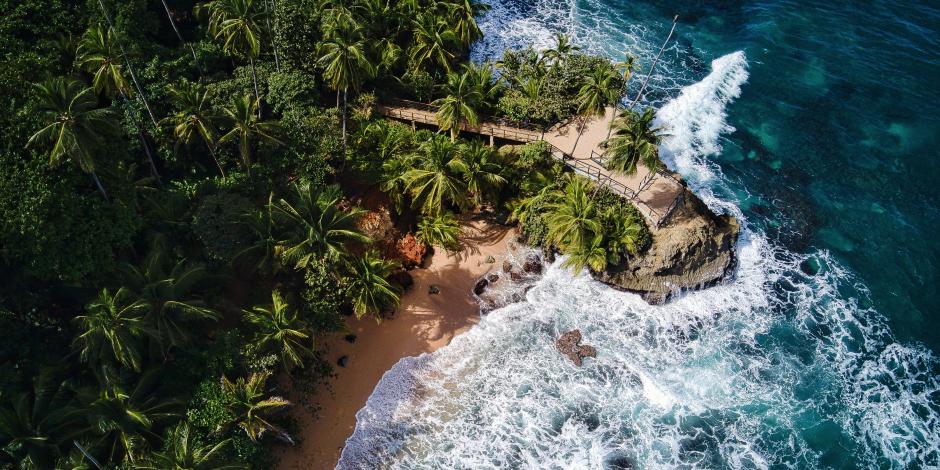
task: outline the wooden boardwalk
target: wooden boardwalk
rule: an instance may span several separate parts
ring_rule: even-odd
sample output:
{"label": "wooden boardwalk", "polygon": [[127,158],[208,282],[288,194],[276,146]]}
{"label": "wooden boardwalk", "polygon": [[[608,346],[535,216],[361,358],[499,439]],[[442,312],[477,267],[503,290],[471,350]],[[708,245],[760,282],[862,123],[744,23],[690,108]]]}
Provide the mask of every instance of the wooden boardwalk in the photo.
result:
{"label": "wooden boardwalk", "polygon": [[[580,139],[577,139],[577,128],[574,122],[560,124],[546,130],[540,130],[537,126],[497,119],[485,119],[479,126],[473,127],[464,124],[460,130],[490,137],[492,143],[494,138],[524,143],[533,142],[541,140],[551,144],[553,156],[563,162],[575,172],[609,188],[634,203],[655,229],[665,224],[672,212],[682,201],[685,190],[683,185],[667,171],[661,171],[653,178],[649,178],[649,171],[641,166],[634,175],[628,176],[607,170],[600,161],[603,151],[600,145],[607,138],[609,126],[615,110],[607,107],[605,116],[592,119],[586,123]],[[435,107],[428,104],[399,100],[378,106],[379,112],[388,117],[399,120],[436,126]]]}

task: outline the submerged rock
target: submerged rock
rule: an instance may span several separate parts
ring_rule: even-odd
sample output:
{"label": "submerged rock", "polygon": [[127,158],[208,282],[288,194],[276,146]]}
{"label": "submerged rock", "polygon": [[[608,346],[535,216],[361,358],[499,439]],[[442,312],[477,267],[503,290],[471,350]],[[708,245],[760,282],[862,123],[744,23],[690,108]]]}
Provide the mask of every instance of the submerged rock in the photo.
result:
{"label": "submerged rock", "polygon": [[540,274],[543,268],[542,261],[539,255],[535,253],[531,253],[525,257],[523,265],[523,271],[530,274]]}
{"label": "submerged rock", "polygon": [[342,355],[337,361],[337,365],[338,365],[345,368],[348,364],[349,358],[347,355]]}
{"label": "submerged rock", "polygon": [[474,286],[473,290],[474,294],[478,296],[482,294],[490,282],[484,277],[478,280]]}
{"label": "submerged rock", "polygon": [[596,350],[593,346],[587,345],[580,345],[582,338],[580,330],[576,329],[563,334],[556,340],[555,345],[557,350],[569,358],[576,366],[581,366],[583,358],[588,357],[596,357]]}
{"label": "submerged rock", "polygon": [[694,194],[686,190],[683,203],[676,208],[666,225],[653,230],[652,244],[645,253],[626,259],[619,265],[594,275],[597,279],[616,288],[641,294],[648,303],[662,303],[678,292],[709,287],[719,282],[732,272],[736,262],[734,251],[740,228],[736,219],[729,215],[716,215]]}
{"label": "submerged rock", "polygon": [[436,284],[431,284],[429,287],[428,293],[432,295],[439,294],[440,290],[439,286],[435,285]]}

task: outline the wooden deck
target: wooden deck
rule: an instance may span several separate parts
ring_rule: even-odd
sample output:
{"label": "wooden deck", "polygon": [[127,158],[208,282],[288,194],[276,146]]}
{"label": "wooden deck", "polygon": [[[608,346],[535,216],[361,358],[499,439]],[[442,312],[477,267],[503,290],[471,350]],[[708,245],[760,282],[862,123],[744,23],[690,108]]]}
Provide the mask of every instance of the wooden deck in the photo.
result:
{"label": "wooden deck", "polygon": [[[575,122],[560,124],[544,131],[532,125],[497,119],[484,120],[479,126],[473,127],[464,124],[460,130],[494,138],[524,143],[542,140],[552,145],[552,155],[563,162],[575,172],[609,188],[634,203],[655,229],[665,224],[672,212],[681,202],[685,190],[681,183],[666,171],[661,171],[653,178],[649,178],[649,171],[641,166],[634,175],[628,176],[606,170],[601,161],[603,152],[600,145],[607,138],[609,126],[615,109],[608,108],[604,117],[597,117],[587,122],[576,147],[577,129]],[[437,126],[434,107],[430,104],[402,101],[394,102],[378,106],[379,112],[388,117],[408,122]]]}

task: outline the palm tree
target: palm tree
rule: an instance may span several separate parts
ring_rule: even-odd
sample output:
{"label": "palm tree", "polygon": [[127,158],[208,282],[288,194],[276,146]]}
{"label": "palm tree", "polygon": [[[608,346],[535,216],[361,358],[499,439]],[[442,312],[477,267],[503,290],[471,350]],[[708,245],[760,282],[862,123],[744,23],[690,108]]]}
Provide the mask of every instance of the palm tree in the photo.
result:
{"label": "palm tree", "polygon": [[259,103],[248,95],[234,97],[230,106],[223,108],[223,114],[231,126],[231,129],[219,138],[219,143],[226,143],[237,139],[240,156],[246,171],[250,173],[250,169],[252,153],[252,145],[254,140],[261,140],[281,144],[283,143],[275,137],[280,130],[279,124],[269,121],[262,121],[256,111]]}
{"label": "palm tree", "polygon": [[257,79],[257,75],[254,61],[260,54],[261,41],[263,33],[262,22],[266,17],[266,11],[254,8],[254,0],[213,0],[206,5],[209,12],[209,31],[215,39],[221,41],[223,50],[233,56],[237,55],[247,57],[251,68],[257,106],[256,111],[260,120],[261,115],[260,96]]}
{"label": "palm tree", "polygon": [[470,62],[464,65],[464,71],[470,75],[473,85],[479,93],[479,102],[480,108],[485,109],[495,103],[501,91],[501,82],[494,77],[494,66],[489,62],[478,65]]}
{"label": "palm tree", "polygon": [[467,186],[460,174],[462,167],[457,147],[444,136],[436,136],[419,146],[418,152],[414,154],[414,167],[406,172],[403,176],[406,186],[410,192],[414,203],[424,215],[438,215],[443,212],[446,204],[451,204],[463,209],[469,208],[469,200],[467,196]]}
{"label": "palm tree", "polygon": [[278,291],[274,290],[271,295],[272,304],[255,306],[248,310],[242,310],[246,320],[254,325],[258,331],[252,345],[259,351],[274,350],[281,359],[285,371],[289,371],[296,366],[303,367],[303,357],[313,355],[313,341],[308,327],[303,320],[299,319],[296,313],[290,311],[289,306]]}
{"label": "palm tree", "polygon": [[623,213],[610,207],[602,216],[604,223],[605,241],[607,256],[607,261],[612,264],[618,264],[622,259],[624,255],[635,254],[639,248],[640,238],[643,228],[642,223],[631,217],[624,217]]}
{"label": "palm tree", "polygon": [[92,83],[95,91],[103,96],[121,95],[127,97],[132,96],[133,92],[123,74],[123,66],[120,62],[122,57],[120,52],[116,45],[114,32],[110,28],[106,30],[98,25],[92,25],[85,33],[79,43],[78,50],[78,56],[79,66],[86,71],[93,74]]}
{"label": "palm tree", "polygon": [[337,93],[337,108],[339,108],[339,91],[343,91],[342,134],[344,149],[346,141],[346,125],[348,89],[352,87],[354,91],[358,90],[365,78],[372,75],[373,69],[365,53],[366,43],[361,34],[361,28],[352,24],[346,23],[330,30],[320,48],[321,57],[319,61],[324,70],[323,77]]}
{"label": "palm tree", "polygon": [[647,108],[642,115],[630,109],[625,109],[613,123],[614,136],[603,142],[608,169],[629,175],[636,174],[638,164],[642,163],[649,171],[649,175],[641,185],[640,190],[646,182],[654,176],[661,164],[659,158],[658,149],[661,139],[666,135],[662,133],[662,128],[653,125],[654,113],[652,108]]}
{"label": "palm tree", "polygon": [[350,262],[347,275],[348,279],[349,291],[357,318],[370,314],[379,319],[381,314],[385,309],[397,307],[400,302],[401,288],[389,281],[389,276],[398,265],[382,258],[376,251],[372,250],[359,257],[355,258]]}
{"label": "palm tree", "polygon": [[97,101],[92,90],[85,87],[77,81],[58,77],[35,85],[40,102],[39,109],[43,116],[45,126],[31,136],[26,146],[52,144],[49,156],[51,165],[56,165],[66,158],[77,164],[82,171],[90,174],[102,196],[107,200],[108,196],[97,175],[93,154],[103,146],[108,138],[119,133],[113,110],[97,108]]}
{"label": "palm tree", "polygon": [[129,99],[132,95],[132,91],[123,75],[123,67],[120,63],[123,55],[122,50],[116,45],[117,41],[113,29],[104,30],[99,26],[92,26],[86,32],[79,43],[77,52],[80,67],[93,74],[92,84],[96,92],[106,97],[119,96],[124,103],[127,113],[136,129],[154,178],[159,182],[160,178],[153,157],[147,137],[136,116],[136,112],[131,105]]}
{"label": "palm tree", "polygon": [[470,46],[473,41],[481,37],[482,33],[476,21],[476,17],[482,16],[483,14],[491,9],[491,5],[471,0],[456,0],[448,6],[452,17],[451,24],[453,24],[454,33],[458,40],[465,46]]}
{"label": "palm tree", "polygon": [[412,68],[419,69],[428,61],[432,61],[438,64],[447,72],[451,72],[451,61],[456,56],[450,49],[457,40],[456,34],[451,30],[446,22],[441,21],[433,13],[420,13],[414,20],[413,25],[414,43],[411,47],[409,53]]}
{"label": "palm tree", "polygon": [[246,465],[224,462],[221,452],[230,441],[229,438],[213,444],[202,445],[191,433],[189,424],[185,422],[180,422],[168,432],[162,451],[152,453],[150,460],[147,464],[136,467],[145,470],[242,470],[247,469]]}
{"label": "palm tree", "polygon": [[141,355],[139,349],[139,341],[143,336],[151,333],[143,318],[149,307],[142,299],[132,300],[133,295],[128,289],[120,288],[112,295],[106,287],[98,295],[96,299],[89,304],[85,315],[76,316],[76,320],[81,330],[74,343],[80,350],[80,357],[83,362],[92,363],[119,364],[139,372],[141,363]]}
{"label": "palm tree", "polygon": [[420,219],[416,233],[416,237],[420,242],[432,245],[440,246],[450,251],[456,251],[459,247],[459,236],[461,232],[461,228],[457,220],[452,213],[447,212],[436,216],[427,216]]}
{"label": "palm tree", "polygon": [[569,36],[561,33],[555,33],[555,45],[553,48],[547,49],[543,52],[543,56],[550,61],[553,65],[557,65],[564,61],[569,55],[580,50],[580,47],[572,44]]}
{"label": "palm tree", "polygon": [[188,264],[184,258],[175,263],[168,255],[168,251],[161,237],[152,244],[150,252],[140,266],[126,265],[121,269],[122,278],[131,292],[150,308],[144,317],[149,330],[154,332],[164,352],[174,346],[181,346],[187,343],[190,339],[186,323],[198,320],[218,320],[221,316],[216,310],[207,307],[205,303],[196,293],[200,284],[207,280],[208,274],[204,266],[197,264]]}
{"label": "palm tree", "polygon": [[243,216],[243,223],[255,234],[255,241],[250,245],[235,255],[232,260],[232,265],[239,266],[246,262],[251,264],[251,269],[266,274],[273,274],[277,272],[280,266],[277,262],[276,252],[278,244],[273,234],[274,226],[272,210],[273,193],[271,193],[267,205],[261,209],[252,209]]}
{"label": "palm tree", "polygon": [[313,190],[309,184],[297,184],[294,188],[295,200],[293,204],[284,199],[280,199],[270,205],[273,214],[283,222],[285,235],[278,243],[278,251],[286,262],[293,263],[296,269],[302,269],[320,259],[338,260],[349,254],[345,247],[351,242],[367,243],[371,240],[357,229],[357,220],[364,211],[360,209],[341,210],[337,205],[340,199],[339,187],[333,186],[319,190]]}
{"label": "palm tree", "polygon": [[66,454],[72,440],[84,432],[86,428],[82,424],[80,411],[76,406],[74,394],[63,380],[61,375],[50,370],[42,370],[34,376],[29,389],[17,394],[0,394],[0,455],[19,463],[29,463],[32,468],[52,468],[56,459]]}
{"label": "palm tree", "polygon": [[477,206],[482,206],[485,198],[497,192],[507,181],[501,174],[503,168],[499,153],[491,147],[485,146],[478,141],[474,141],[468,144],[462,145],[460,151],[460,169],[472,197]]}
{"label": "palm tree", "polygon": [[380,60],[375,72],[392,70],[401,58],[402,48],[396,42],[400,35],[405,21],[405,17],[401,3],[389,0],[360,0],[352,6],[362,19],[368,32],[364,35],[371,39],[373,52]]}
{"label": "palm tree", "polygon": [[447,82],[441,87],[445,97],[435,100],[432,104],[438,107],[436,114],[436,119],[441,129],[450,131],[451,141],[455,142],[461,127],[465,122],[470,126],[477,126],[479,122],[478,110],[482,96],[476,83],[474,75],[465,69],[462,73],[448,73]]}
{"label": "palm tree", "polygon": [[173,127],[173,131],[177,144],[191,144],[197,135],[205,145],[224,179],[225,172],[217,157],[215,149],[215,142],[216,130],[212,122],[216,117],[208,102],[208,92],[199,84],[184,81],[176,86],[168,86],[167,90],[171,102],[175,108],[176,112],[162,121],[166,124]]}
{"label": "palm tree", "polygon": [[178,416],[179,402],[160,400],[162,393],[158,390],[160,375],[158,370],[149,370],[141,375],[130,391],[126,391],[112,382],[106,383],[97,398],[91,402],[87,415],[98,435],[93,447],[107,456],[107,460],[114,463],[125,462],[136,463],[149,445],[159,442],[160,437],[155,431],[159,424]]}
{"label": "palm tree", "polygon": [[565,189],[564,194],[559,200],[546,205],[548,211],[545,216],[545,221],[548,228],[548,240],[567,252],[583,251],[590,248],[598,242],[597,238],[602,236],[603,231],[594,203],[589,194],[589,184],[584,178],[576,178],[569,183]]}
{"label": "palm tree", "polygon": [[604,115],[606,107],[614,103],[619,99],[618,90],[615,83],[618,77],[611,68],[605,65],[599,65],[590,75],[586,76],[577,96],[578,105],[578,113],[580,118],[578,135],[571,153],[573,155],[587,121],[593,117]]}
{"label": "palm tree", "polygon": [[[623,74],[623,84],[620,93],[621,97],[627,93],[629,83],[634,72],[639,69],[635,62],[635,57],[626,53],[624,61],[615,63],[614,68]],[[611,119],[611,122],[609,126],[607,138],[609,139],[613,128],[613,122],[617,116],[615,112]],[[619,96],[617,105],[619,105]]]}
{"label": "palm tree", "polygon": [[566,258],[561,265],[566,267],[577,273],[586,268],[596,271],[601,271],[606,267],[608,260],[607,250],[602,245],[602,236],[595,236],[584,246],[580,246],[571,248],[565,252]]}
{"label": "palm tree", "polygon": [[381,169],[379,185],[380,190],[387,194],[394,209],[400,214],[404,204],[404,199],[408,192],[408,185],[405,176],[407,172],[414,168],[415,163],[415,159],[413,155],[406,154],[404,155],[396,155],[384,160]]}
{"label": "palm tree", "polygon": [[273,432],[286,441],[293,443],[292,439],[284,430],[270,422],[266,415],[290,405],[289,401],[277,396],[265,398],[265,384],[271,373],[267,371],[251,374],[247,379],[240,377],[233,382],[226,377],[222,377],[222,389],[230,398],[229,410],[234,416],[233,421],[244,430],[250,439],[255,442],[267,431]]}

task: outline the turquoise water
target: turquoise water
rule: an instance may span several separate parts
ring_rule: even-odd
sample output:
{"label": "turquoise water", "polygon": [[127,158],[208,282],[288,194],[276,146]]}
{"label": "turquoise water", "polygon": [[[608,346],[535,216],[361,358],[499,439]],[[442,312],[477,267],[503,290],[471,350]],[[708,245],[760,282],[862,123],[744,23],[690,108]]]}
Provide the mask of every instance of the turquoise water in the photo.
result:
{"label": "turquoise water", "polygon": [[[940,128],[940,11],[925,4],[853,2],[804,3],[780,2],[628,2],[608,0],[492,0],[493,10],[482,23],[488,39],[475,50],[475,59],[491,58],[505,47],[547,46],[554,31],[568,32],[585,49],[617,58],[627,49],[649,65],[666,33],[673,13],[681,16],[676,42],[669,48],[643,102],[654,107],[671,134],[660,149],[664,158],[714,210],[735,214],[744,224],[735,276],[721,286],[684,295],[666,306],[648,306],[635,295],[618,292],[554,265],[521,302],[490,313],[476,327],[433,354],[403,360],[386,374],[362,411],[338,468],[940,468],[940,377],[937,280],[940,189],[936,188]],[[554,338],[576,327],[599,354],[579,369],[554,351]]]}

